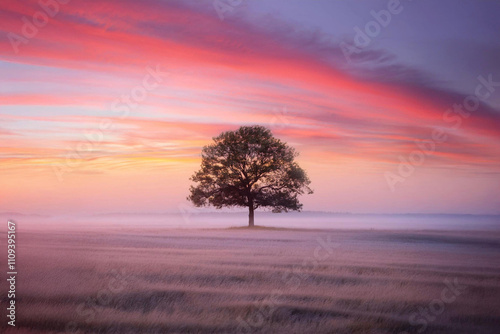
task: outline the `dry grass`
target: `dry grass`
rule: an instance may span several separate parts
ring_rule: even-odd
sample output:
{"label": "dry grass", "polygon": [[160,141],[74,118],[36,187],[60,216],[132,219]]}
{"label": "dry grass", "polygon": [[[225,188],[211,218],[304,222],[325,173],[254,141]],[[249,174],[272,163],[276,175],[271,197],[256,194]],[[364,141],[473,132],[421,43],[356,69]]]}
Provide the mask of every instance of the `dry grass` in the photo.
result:
{"label": "dry grass", "polygon": [[[498,233],[463,232],[327,231],[286,230],[262,228],[219,230],[172,230],[152,231],[128,230],[87,233],[82,232],[40,233],[23,232],[19,234],[18,317],[16,330],[7,329],[7,333],[57,333],[63,331],[68,323],[75,322],[81,333],[233,333],[238,331],[239,317],[250,323],[250,329],[257,333],[399,333],[405,331],[416,334],[423,326],[409,323],[410,315],[428,306],[431,301],[440,298],[445,279],[457,280],[467,288],[437,316],[427,324],[424,333],[497,333],[500,326],[500,239]],[[313,260],[319,238],[328,238],[338,245],[328,257],[304,266],[304,260]],[[2,292],[7,286],[2,281]],[[7,328],[3,320],[2,331]]]}

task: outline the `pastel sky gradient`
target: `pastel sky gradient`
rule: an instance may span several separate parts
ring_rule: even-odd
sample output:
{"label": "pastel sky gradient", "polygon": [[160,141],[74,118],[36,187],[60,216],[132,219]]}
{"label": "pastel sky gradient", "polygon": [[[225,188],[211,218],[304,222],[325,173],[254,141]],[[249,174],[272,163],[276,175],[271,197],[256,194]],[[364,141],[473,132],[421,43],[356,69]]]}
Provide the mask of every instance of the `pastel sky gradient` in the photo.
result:
{"label": "pastel sky gradient", "polygon": [[[500,213],[500,86],[479,88],[482,99],[472,99],[482,78],[500,83],[500,2],[400,0],[400,12],[348,61],[339,45],[354,44],[355,27],[363,28],[374,19],[370,11],[386,10],[389,1],[242,1],[219,17],[212,1],[73,0],[59,6],[56,14],[32,36],[13,46],[12,35],[23,36],[23,17],[29,20],[42,9],[37,1],[5,0],[0,6],[0,211],[48,214],[175,211],[186,204],[190,176],[199,166],[201,148],[222,131],[235,129],[242,125],[260,124],[270,127],[274,134],[300,151],[299,162],[308,172],[315,194],[302,197],[305,210],[382,213]],[[387,181],[387,172],[397,174],[401,159],[408,159],[419,142],[432,139],[433,131],[442,131],[446,136],[404,182],[397,183],[392,191]],[[467,96],[478,103],[468,115],[450,111],[454,104],[462,104]],[[124,101],[133,93],[141,101]],[[139,94],[145,84],[148,88],[146,97]]]}

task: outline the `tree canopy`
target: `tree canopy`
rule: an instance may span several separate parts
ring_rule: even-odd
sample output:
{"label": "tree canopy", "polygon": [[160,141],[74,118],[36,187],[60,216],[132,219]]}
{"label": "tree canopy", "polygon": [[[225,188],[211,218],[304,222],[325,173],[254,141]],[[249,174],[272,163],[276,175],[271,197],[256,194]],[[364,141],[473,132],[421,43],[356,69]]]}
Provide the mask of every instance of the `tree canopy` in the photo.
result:
{"label": "tree canopy", "polygon": [[310,181],[306,173],[294,160],[298,155],[295,149],[273,136],[270,130],[262,126],[242,126],[238,130],[224,132],[218,136],[213,138],[213,143],[203,148],[201,168],[190,179],[197,184],[190,187],[190,194],[187,198],[196,206],[206,206],[211,205],[219,209],[223,207],[249,207],[249,226],[254,226],[254,210],[258,208],[271,208],[273,212],[286,212],[290,210],[301,211],[302,205],[299,201],[298,196],[312,191],[309,187]]}

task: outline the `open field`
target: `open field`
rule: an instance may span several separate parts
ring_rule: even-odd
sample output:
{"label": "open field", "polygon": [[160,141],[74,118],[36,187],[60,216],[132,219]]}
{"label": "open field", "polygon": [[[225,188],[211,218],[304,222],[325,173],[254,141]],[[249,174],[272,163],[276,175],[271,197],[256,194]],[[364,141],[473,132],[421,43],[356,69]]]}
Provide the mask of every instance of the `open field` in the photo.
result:
{"label": "open field", "polygon": [[[23,231],[18,233],[17,329],[8,328],[7,333],[249,333],[487,333],[498,333],[500,328],[500,232],[392,231],[346,230],[226,229],[147,229],[127,228],[96,232],[58,231],[37,232]],[[2,333],[7,327],[5,319],[5,296],[2,292],[3,321],[1,325]],[[1,267],[5,269],[5,257],[1,257]],[[5,278],[1,290],[6,291]]]}

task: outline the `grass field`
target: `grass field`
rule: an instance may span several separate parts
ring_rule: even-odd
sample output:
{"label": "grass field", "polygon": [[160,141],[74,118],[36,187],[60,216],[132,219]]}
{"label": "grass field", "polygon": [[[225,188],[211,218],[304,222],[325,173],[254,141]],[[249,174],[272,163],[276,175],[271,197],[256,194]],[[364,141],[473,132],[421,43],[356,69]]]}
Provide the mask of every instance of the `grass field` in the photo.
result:
{"label": "grass field", "polygon": [[[379,231],[256,229],[202,229],[190,230],[129,228],[91,232],[22,231],[18,235],[17,327],[7,328],[5,314],[0,328],[8,333],[332,333],[500,333],[500,234],[496,232]],[[2,308],[5,312],[6,295],[2,295]],[[8,287],[4,278],[2,292]],[[1,264],[5,269],[5,258]]]}

